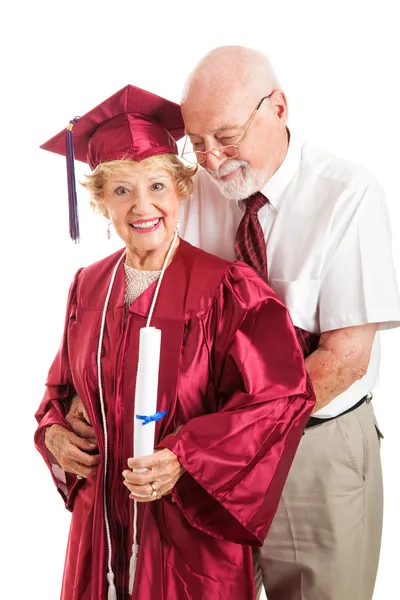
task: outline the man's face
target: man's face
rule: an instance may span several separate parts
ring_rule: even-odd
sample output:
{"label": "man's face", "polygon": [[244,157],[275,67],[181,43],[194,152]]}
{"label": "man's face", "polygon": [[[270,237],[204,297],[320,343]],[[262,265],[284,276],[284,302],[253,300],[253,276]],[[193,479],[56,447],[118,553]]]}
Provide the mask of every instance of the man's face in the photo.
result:
{"label": "man's face", "polygon": [[[282,93],[277,89],[269,98],[265,99],[252,119],[256,107],[262,98],[225,96],[206,100],[200,95],[190,95],[182,106],[183,114],[188,135],[195,151],[207,152],[201,166],[206,169],[226,197],[234,199],[243,199],[260,190],[280,165],[286,153],[287,146],[286,119],[287,114],[286,101]],[[217,156],[207,150],[221,148]],[[223,147],[228,147],[225,153]]]}

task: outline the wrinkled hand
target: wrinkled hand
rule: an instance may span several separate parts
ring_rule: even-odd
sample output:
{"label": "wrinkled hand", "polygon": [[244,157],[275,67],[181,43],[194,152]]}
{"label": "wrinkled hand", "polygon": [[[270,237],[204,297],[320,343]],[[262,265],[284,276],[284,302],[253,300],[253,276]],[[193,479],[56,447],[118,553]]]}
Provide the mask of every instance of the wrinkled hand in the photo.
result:
{"label": "wrinkled hand", "polygon": [[71,401],[70,407],[66,416],[66,419],[71,426],[74,432],[79,436],[87,439],[97,447],[94,430],[91,423],[82,401],[78,395],[75,395]]}
{"label": "wrinkled hand", "polygon": [[[131,491],[130,498],[137,500],[139,502],[148,502],[158,499],[162,496],[169,495],[175,485],[184,472],[183,468],[180,464],[175,454],[168,449],[163,449],[157,451],[151,455],[138,458],[132,458],[128,459],[128,465],[130,469],[148,469],[144,472],[134,472],[130,470],[124,470],[123,475],[124,479],[123,483]],[[151,484],[153,484],[158,493],[158,497],[152,495],[154,490]]]}
{"label": "wrinkled hand", "polygon": [[101,460],[98,454],[93,455],[88,453],[96,449],[96,444],[87,439],[83,438],[78,435],[59,425],[52,425],[45,430],[45,445],[57,461],[60,466],[63,470],[86,478],[95,475],[97,471],[97,466]]}

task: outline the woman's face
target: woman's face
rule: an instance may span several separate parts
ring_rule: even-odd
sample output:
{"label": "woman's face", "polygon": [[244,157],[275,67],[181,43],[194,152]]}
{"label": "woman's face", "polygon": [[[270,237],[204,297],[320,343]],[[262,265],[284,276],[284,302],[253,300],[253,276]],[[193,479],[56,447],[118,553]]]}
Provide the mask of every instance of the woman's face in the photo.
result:
{"label": "woman's face", "polygon": [[179,202],[173,177],[163,167],[151,166],[146,166],[142,163],[118,167],[108,178],[103,189],[103,197],[105,207],[116,231],[126,245],[129,250],[141,255],[154,252],[163,253],[167,251],[177,226],[179,207]]}

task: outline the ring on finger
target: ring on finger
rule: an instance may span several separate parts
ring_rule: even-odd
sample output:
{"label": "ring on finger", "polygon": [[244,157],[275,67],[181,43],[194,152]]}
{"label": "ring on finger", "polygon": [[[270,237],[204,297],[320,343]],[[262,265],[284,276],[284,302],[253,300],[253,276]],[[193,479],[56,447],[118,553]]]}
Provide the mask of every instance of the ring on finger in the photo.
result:
{"label": "ring on finger", "polygon": [[151,485],[153,491],[152,492],[151,497],[154,497],[156,499],[160,499],[162,497],[160,493],[155,486],[154,482],[153,482],[149,485]]}

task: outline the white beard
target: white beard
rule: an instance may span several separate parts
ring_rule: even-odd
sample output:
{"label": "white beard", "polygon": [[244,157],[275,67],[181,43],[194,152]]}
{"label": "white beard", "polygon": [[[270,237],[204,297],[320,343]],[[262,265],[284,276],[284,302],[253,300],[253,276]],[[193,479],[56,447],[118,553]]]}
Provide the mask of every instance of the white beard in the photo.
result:
{"label": "white beard", "polygon": [[[247,198],[261,189],[263,183],[263,179],[261,173],[250,169],[247,162],[235,159],[231,159],[224,162],[217,171],[213,171],[206,169],[209,174],[218,187],[221,193],[227,198],[237,200],[242,200]],[[223,181],[220,178],[229,174],[239,168],[241,169],[241,175],[231,181]]]}

